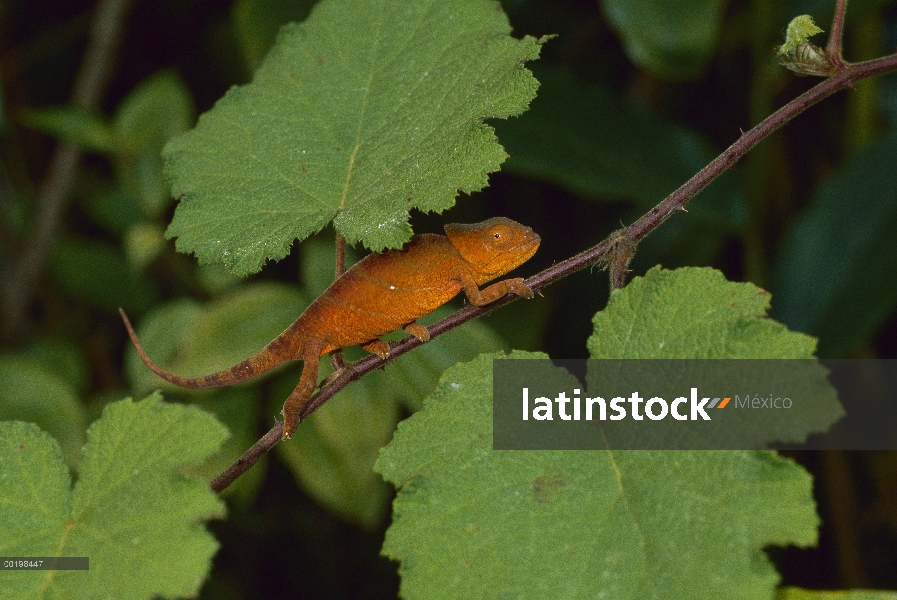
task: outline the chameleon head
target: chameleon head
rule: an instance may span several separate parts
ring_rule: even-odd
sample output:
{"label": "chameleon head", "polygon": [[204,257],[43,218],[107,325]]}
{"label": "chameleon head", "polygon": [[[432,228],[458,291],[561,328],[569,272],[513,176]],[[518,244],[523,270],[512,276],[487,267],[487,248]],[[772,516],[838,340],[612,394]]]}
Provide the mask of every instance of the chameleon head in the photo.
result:
{"label": "chameleon head", "polygon": [[473,265],[482,276],[480,283],[493,279],[512,270],[527,261],[538,249],[541,239],[532,229],[505,217],[496,217],[479,223],[471,224],[449,224],[444,227],[450,241],[464,260]]}

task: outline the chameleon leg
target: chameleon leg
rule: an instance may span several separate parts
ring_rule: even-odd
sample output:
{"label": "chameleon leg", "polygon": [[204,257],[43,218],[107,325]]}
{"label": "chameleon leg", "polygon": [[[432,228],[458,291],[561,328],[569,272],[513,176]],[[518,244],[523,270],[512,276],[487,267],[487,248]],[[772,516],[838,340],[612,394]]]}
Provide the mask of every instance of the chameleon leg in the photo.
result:
{"label": "chameleon leg", "polygon": [[320,347],[305,347],[302,358],[303,362],[303,371],[297,386],[286,400],[281,413],[284,417],[284,428],[281,440],[288,440],[300,422],[300,413],[316,388],[320,358]]}
{"label": "chameleon leg", "polygon": [[364,350],[370,353],[375,354],[382,359],[388,358],[390,354],[389,344],[385,341],[376,339],[361,345]]}
{"label": "chameleon leg", "polygon": [[403,326],[403,330],[416,338],[422,342],[430,341],[430,334],[426,327],[414,321],[413,321]]}
{"label": "chameleon leg", "polygon": [[472,277],[462,278],[463,291],[471,303],[477,306],[482,306],[490,303],[496,300],[505,294],[512,293],[525,298],[530,299],[534,297],[533,291],[524,283],[522,278],[515,278],[503,280],[488,286],[482,290],[479,289]]}

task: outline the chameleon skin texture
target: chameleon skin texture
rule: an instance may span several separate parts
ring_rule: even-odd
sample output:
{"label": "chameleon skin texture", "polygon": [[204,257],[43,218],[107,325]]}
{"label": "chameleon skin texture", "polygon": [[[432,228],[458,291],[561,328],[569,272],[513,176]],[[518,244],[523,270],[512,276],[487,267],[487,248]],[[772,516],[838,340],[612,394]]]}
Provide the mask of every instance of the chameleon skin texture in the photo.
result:
{"label": "chameleon skin texture", "polygon": [[422,341],[430,339],[427,330],[414,321],[449,301],[463,290],[471,303],[480,306],[493,302],[508,292],[531,299],[534,293],[518,278],[499,281],[480,290],[480,286],[512,270],[529,259],[537,250],[541,238],[529,228],[504,217],[495,217],[478,224],[446,224],[446,235],[425,234],[414,236],[402,249],[369,255],[350,268],[329,287],[282,333],[252,357],[226,370],[199,378],[184,378],[165,371],[150,359],[141,346],[125,313],[120,311],[130,337],[139,355],[151,370],[167,381],[186,388],[205,389],[237,384],[257,376],[289,360],[302,360],[304,364],[300,382],[284,403],[284,439],[288,439],[299,423],[299,414],[316,387],[320,357],[339,348],[358,345],[384,358],[389,355],[389,345],[378,337],[402,328]]}

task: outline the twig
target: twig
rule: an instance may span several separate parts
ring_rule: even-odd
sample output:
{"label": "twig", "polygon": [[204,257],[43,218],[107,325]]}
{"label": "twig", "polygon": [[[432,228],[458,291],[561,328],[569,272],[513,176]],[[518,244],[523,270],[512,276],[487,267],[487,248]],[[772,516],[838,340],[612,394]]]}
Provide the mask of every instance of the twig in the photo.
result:
{"label": "twig", "polygon": [[[817,85],[779,109],[756,126],[743,134],[738,140],[687,182],[630,226],[613,234],[598,245],[557,264],[526,280],[527,285],[536,292],[573,273],[596,263],[605,262],[620,242],[620,236],[625,236],[629,243],[636,244],[672,215],[683,210],[686,203],[763,139],[814,104],[859,80],[883,73],[897,71],[897,54],[865,62],[850,65],[843,71]],[[420,341],[410,336],[390,345],[390,356],[387,361],[372,355],[350,365],[308,402],[300,414],[303,420],[339,391],[362,376],[420,345]],[[279,421],[273,429],[215,481],[223,489],[257,461],[260,456],[278,442],[282,425]],[[507,295],[486,307],[467,306],[429,327],[431,339],[505,304],[515,300],[517,296]]]}
{"label": "twig", "polygon": [[[48,251],[66,208],[81,154],[78,146],[61,141],[56,147],[37,197],[33,231],[24,246],[19,259],[12,264],[5,275],[5,282],[0,297],[3,317],[0,326],[0,337],[11,338],[24,323],[24,316],[35,283],[41,271]],[[93,110],[98,109],[104,91],[111,74],[126,15],[132,0],[100,0],[94,14],[90,39],[74,87],[71,100],[71,105]]]}
{"label": "twig", "polygon": [[826,54],[830,61],[840,70],[845,68],[846,66],[843,60],[843,26],[848,0],[837,0],[832,26],[826,49]]}

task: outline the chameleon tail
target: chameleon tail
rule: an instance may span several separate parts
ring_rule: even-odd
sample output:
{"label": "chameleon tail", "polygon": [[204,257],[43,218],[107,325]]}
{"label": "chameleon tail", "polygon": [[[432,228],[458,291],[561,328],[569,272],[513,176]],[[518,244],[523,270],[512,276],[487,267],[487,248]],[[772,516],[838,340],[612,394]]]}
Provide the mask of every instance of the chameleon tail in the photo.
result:
{"label": "chameleon tail", "polygon": [[283,334],[277,337],[255,355],[233,367],[207,376],[195,378],[186,378],[175,375],[161,368],[150,359],[140,344],[129,320],[124,311],[120,307],[119,311],[131,340],[139,356],[148,367],[160,377],[173,384],[187,388],[200,389],[215,388],[240,383],[258,376],[291,359],[296,358],[290,351],[293,345]]}

